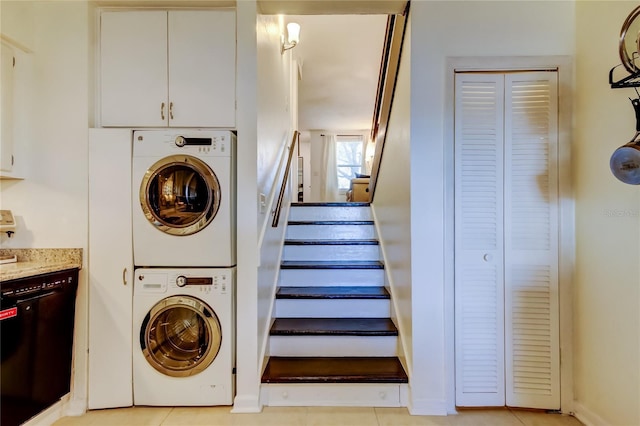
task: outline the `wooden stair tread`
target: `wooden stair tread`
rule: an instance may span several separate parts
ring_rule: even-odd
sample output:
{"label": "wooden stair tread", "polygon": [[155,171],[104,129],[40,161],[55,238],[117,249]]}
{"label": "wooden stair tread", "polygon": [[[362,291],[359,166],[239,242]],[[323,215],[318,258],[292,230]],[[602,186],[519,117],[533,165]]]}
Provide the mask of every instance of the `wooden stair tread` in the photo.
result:
{"label": "wooden stair tread", "polygon": [[276,318],[271,327],[270,335],[301,336],[299,335],[334,336],[398,336],[398,331],[392,320],[388,318]]}
{"label": "wooden stair tread", "polygon": [[289,287],[280,287],[276,294],[276,299],[389,299],[390,295],[384,286],[326,286],[322,287],[308,286],[302,286],[298,287],[293,286]]}
{"label": "wooden stair tread", "polygon": [[347,261],[282,261],[281,265],[281,269],[384,269],[383,263],[379,261],[358,261],[351,260]]}
{"label": "wooden stair tread", "polygon": [[262,377],[262,383],[408,383],[408,377],[397,357],[270,357]]}
{"label": "wooden stair tread", "polygon": [[301,203],[291,203],[291,207],[369,207],[371,203],[365,202],[305,202]]}
{"label": "wooden stair tread", "polygon": [[331,226],[352,225],[374,225],[374,221],[370,220],[310,220],[306,221],[289,221],[287,225],[292,225],[296,226],[301,225],[327,225]]}
{"label": "wooden stair tread", "polygon": [[378,240],[374,239],[330,239],[332,240],[324,239],[315,239],[311,240],[307,239],[288,239],[283,243],[286,245],[377,245],[379,244]]}

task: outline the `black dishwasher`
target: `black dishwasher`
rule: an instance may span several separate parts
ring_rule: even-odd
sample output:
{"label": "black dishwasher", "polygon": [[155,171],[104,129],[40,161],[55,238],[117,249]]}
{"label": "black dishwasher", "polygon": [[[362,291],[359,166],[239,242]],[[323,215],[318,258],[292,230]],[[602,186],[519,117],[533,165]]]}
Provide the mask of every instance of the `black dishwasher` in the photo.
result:
{"label": "black dishwasher", "polygon": [[70,390],[75,307],[78,277],[78,268],[45,274],[32,277],[0,282],[0,321],[1,357],[0,380],[1,384],[0,421],[1,426],[11,426],[23,423],[56,402]]}

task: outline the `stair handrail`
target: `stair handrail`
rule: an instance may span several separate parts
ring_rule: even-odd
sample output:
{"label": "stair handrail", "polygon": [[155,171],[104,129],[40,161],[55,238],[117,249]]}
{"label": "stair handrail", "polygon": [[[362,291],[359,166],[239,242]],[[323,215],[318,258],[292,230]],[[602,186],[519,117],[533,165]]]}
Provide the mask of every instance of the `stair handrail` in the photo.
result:
{"label": "stair handrail", "polygon": [[289,153],[281,185],[280,190],[274,211],[274,217],[272,223],[272,227],[277,227],[279,223],[279,220],[282,208],[282,204],[284,199],[284,195],[286,190],[286,184],[289,176],[292,160],[293,155],[296,142],[299,138],[299,133],[296,129],[293,134],[292,140],[289,149]]}
{"label": "stair handrail", "polygon": [[368,189],[369,195],[369,202],[373,202],[378,175],[384,147],[388,122],[390,115],[402,48],[410,4],[409,0],[402,15],[389,15],[387,24],[377,91],[371,131],[371,139],[375,144],[375,150]]}

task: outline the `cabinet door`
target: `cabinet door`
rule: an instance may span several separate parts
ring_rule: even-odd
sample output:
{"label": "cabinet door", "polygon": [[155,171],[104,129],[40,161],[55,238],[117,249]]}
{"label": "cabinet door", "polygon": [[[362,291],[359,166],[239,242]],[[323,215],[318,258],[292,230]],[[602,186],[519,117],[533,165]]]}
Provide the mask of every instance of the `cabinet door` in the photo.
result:
{"label": "cabinet door", "polygon": [[89,409],[131,406],[132,402],[132,345],[133,338],[132,325],[133,269],[131,203],[131,131],[123,129],[91,129],[89,136],[89,340],[88,403]]}
{"label": "cabinet door", "polygon": [[3,172],[11,172],[13,167],[13,89],[14,85],[13,76],[13,64],[14,59],[13,50],[3,42],[0,47],[1,55],[1,83],[0,87],[1,109],[0,127],[1,125],[0,146],[0,170]]}
{"label": "cabinet door", "polygon": [[101,126],[166,126],[168,117],[167,92],[167,11],[128,11],[126,12],[102,12],[101,19],[100,64],[101,96]]}
{"label": "cabinet door", "polygon": [[235,11],[170,11],[168,20],[169,80],[170,126],[235,127],[235,58],[236,46]]}

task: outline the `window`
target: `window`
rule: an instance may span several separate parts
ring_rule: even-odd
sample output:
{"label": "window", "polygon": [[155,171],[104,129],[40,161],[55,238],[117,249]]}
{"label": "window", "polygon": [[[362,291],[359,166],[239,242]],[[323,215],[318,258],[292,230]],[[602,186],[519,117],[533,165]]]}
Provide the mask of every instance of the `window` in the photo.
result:
{"label": "window", "polygon": [[362,169],[364,137],[361,135],[338,135],[336,138],[336,158],[338,181],[338,186],[341,191],[345,191],[349,189],[351,179],[356,177],[356,173],[361,173]]}

